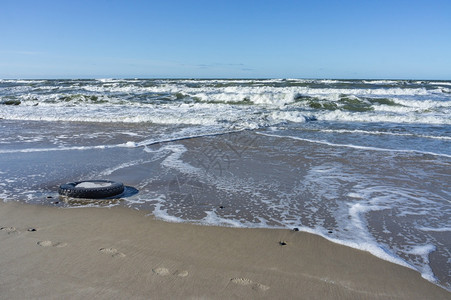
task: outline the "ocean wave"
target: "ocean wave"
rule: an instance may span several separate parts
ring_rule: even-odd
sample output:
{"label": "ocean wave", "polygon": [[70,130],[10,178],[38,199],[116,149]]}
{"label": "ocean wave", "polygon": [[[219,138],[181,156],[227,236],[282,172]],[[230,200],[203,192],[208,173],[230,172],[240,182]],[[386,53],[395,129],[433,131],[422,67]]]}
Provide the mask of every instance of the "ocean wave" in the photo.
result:
{"label": "ocean wave", "polygon": [[392,80],[363,80],[362,82],[366,84],[384,85],[395,85],[400,83],[400,81]]}
{"label": "ocean wave", "polygon": [[354,122],[367,123],[393,123],[414,124],[418,124],[451,125],[451,118],[448,114],[424,113],[425,112],[419,114],[414,112],[406,113],[403,109],[402,113],[397,113],[393,111],[381,113],[373,112],[369,112],[353,113],[353,112],[334,110],[336,111],[330,111],[318,113],[316,115],[317,120],[326,121]]}
{"label": "ocean wave", "polygon": [[429,84],[434,85],[447,86],[451,86],[451,82],[441,81],[443,82],[429,82]]}
{"label": "ocean wave", "polygon": [[[0,99],[0,118],[12,120],[51,121],[139,123],[170,124],[219,125],[225,127],[239,127],[254,129],[287,122],[302,123],[315,120],[324,121],[394,123],[451,125],[451,112],[448,107],[444,108],[432,102],[419,107],[393,106],[376,106],[365,102],[331,104],[315,102],[315,108],[311,108],[312,104],[301,106],[289,106],[274,108],[267,108],[249,105],[231,105],[224,103],[211,104],[200,102],[185,103],[168,101],[157,104],[125,101],[118,98],[76,95],[66,98],[67,102],[61,102],[61,98],[47,98],[44,102],[31,98],[26,100],[8,99]],[[321,105],[321,109],[316,109],[316,105]]]}
{"label": "ocean wave", "polygon": [[[312,119],[331,121],[362,122],[390,122],[432,124],[451,124],[450,113],[451,103],[444,87],[438,88],[433,84],[420,82],[381,80],[278,79],[256,80],[250,79],[236,80],[218,79],[206,80],[186,79],[182,80],[170,79],[147,80],[135,79],[112,79],[106,78],[94,80],[41,80],[37,81],[11,80],[0,82],[0,118],[12,119],[58,121],[117,122],[151,122],[161,124],[211,124],[239,122],[243,127],[247,123],[250,129],[273,124],[278,121],[301,123]],[[24,107],[35,107],[32,111]],[[71,111],[72,116],[64,111]]]}

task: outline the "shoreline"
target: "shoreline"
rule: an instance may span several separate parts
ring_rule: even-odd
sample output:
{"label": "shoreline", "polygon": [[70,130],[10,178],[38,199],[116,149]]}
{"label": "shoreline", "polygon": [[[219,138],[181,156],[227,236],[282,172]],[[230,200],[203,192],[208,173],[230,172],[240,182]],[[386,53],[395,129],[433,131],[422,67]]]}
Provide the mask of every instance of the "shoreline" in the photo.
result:
{"label": "shoreline", "polygon": [[144,212],[121,207],[103,208],[60,208],[11,202],[0,202],[0,279],[0,298],[10,299],[37,298],[62,298],[79,299],[90,297],[105,299],[130,297],[134,299],[149,298],[193,299],[204,298],[222,299],[239,298],[268,298],[347,299],[351,298],[378,299],[394,298],[405,299],[449,299],[450,292],[422,278],[417,271],[380,259],[367,252],[336,244],[316,235],[284,229],[260,229],[205,226],[183,223],[170,223],[155,219]]}

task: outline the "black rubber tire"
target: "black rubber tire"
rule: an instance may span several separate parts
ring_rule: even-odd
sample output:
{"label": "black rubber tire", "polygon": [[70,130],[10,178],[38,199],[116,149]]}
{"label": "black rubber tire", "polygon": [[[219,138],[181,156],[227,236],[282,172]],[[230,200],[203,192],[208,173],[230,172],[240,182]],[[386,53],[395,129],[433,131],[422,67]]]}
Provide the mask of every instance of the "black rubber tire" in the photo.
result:
{"label": "black rubber tire", "polygon": [[[124,192],[124,187],[123,183],[105,180],[89,180],[87,181],[73,182],[61,185],[60,186],[58,191],[60,195],[76,198],[83,198],[96,199],[107,198],[111,197],[116,196]],[[110,185],[103,187],[90,188],[80,187],[75,187],[80,184],[84,182],[101,183],[110,183]]]}

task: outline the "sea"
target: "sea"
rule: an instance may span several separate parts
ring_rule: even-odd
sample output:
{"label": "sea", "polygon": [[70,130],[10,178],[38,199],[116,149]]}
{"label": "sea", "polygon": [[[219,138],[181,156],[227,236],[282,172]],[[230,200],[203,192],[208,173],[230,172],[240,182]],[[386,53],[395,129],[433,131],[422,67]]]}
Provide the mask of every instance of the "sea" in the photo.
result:
{"label": "sea", "polygon": [[[69,208],[124,206],[132,209],[143,210],[156,217],[171,222],[187,222],[205,225],[253,228],[281,228],[304,231],[319,235],[333,242],[370,252],[376,256],[418,271],[427,280],[451,291],[451,81],[401,80],[250,79],[81,79],[59,80],[6,80],[0,80],[0,199]],[[62,183],[92,179],[106,179],[124,182],[128,188],[122,196],[104,200],[67,199],[58,195],[58,186]]]}

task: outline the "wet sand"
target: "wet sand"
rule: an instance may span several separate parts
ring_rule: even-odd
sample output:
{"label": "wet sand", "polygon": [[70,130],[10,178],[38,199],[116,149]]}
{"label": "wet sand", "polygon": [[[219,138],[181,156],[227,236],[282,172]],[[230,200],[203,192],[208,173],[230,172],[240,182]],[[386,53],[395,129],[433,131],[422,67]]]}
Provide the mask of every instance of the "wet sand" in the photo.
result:
{"label": "wet sand", "polygon": [[368,253],[335,244],[315,235],[288,230],[260,229],[244,229],[169,223],[156,220],[142,212],[119,207],[107,208],[72,208],[68,209],[8,202],[0,204],[0,299],[44,299],[84,299],[88,298],[111,299],[237,299],[253,299],[257,298],[278,299],[450,299],[449,292],[423,279],[418,272],[379,259]]}

